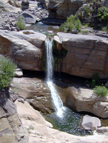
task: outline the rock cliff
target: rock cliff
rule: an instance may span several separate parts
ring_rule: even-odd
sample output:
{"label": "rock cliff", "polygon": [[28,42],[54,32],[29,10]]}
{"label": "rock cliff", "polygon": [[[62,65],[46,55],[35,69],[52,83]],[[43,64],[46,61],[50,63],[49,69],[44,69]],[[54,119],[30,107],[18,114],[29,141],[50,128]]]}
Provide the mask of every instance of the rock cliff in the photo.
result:
{"label": "rock cliff", "polygon": [[59,32],[55,38],[54,38],[57,44],[59,43],[58,49],[59,48],[61,47],[67,50],[67,54],[66,55],[63,59],[62,61],[62,65],[60,68],[60,61],[57,66],[62,71],[60,72],[69,73],[67,74],[78,76],[87,78],[91,78],[92,77],[94,73],[98,73],[100,78],[107,78],[108,76],[108,43],[107,39],[96,36],[82,35],[78,35],[67,33],[63,33]]}

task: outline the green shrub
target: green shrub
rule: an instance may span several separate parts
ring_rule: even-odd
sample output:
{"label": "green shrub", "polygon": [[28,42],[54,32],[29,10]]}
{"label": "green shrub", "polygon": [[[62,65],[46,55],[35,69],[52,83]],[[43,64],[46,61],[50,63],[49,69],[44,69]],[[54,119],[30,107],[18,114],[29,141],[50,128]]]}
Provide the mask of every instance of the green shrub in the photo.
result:
{"label": "green shrub", "polygon": [[108,89],[104,86],[96,86],[94,89],[94,93],[98,95],[99,96],[106,96],[108,93]]}
{"label": "green shrub", "polygon": [[[102,29],[103,27],[107,27],[103,29],[104,31],[107,30],[108,24],[108,8],[103,6],[103,7],[98,8],[98,9],[97,13],[95,17],[95,21],[94,21],[98,27],[98,28]],[[100,27],[99,28],[99,26],[100,26]]]}
{"label": "green shrub", "polygon": [[88,5],[86,5],[84,9],[85,16],[86,15],[88,15],[89,17],[90,13],[90,9]]}
{"label": "green shrub", "polygon": [[16,25],[19,29],[20,27],[20,30],[24,30],[25,28],[25,23],[23,19],[23,17],[19,16],[18,19],[17,23],[16,21]]}
{"label": "green shrub", "polygon": [[73,30],[71,29],[77,29],[80,33],[81,29],[80,30],[81,26],[81,23],[79,19],[75,16],[71,15],[71,16],[67,18],[66,22],[61,25],[60,27],[60,31],[64,31],[63,32],[65,31],[70,32]]}
{"label": "green shrub", "polygon": [[14,74],[14,69],[15,71],[16,66],[12,61],[4,57],[0,57],[0,89],[3,88],[8,87],[10,83],[12,78],[13,78]]}
{"label": "green shrub", "polygon": [[108,8],[103,6],[104,7],[100,7],[98,10],[97,17],[101,19],[99,20],[107,21],[108,19]]}

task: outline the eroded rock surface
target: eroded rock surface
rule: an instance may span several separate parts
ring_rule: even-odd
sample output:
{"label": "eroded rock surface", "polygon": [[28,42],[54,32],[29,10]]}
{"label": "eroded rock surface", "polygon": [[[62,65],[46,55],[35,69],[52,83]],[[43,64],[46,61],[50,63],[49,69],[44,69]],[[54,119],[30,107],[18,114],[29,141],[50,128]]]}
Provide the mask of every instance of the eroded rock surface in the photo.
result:
{"label": "eroded rock surface", "polygon": [[[24,127],[23,126],[18,114],[16,108],[15,104],[11,101],[11,100],[7,99],[6,100],[2,105],[1,103],[0,110],[0,142],[3,143],[27,143],[28,141],[28,134]],[[1,96],[0,99],[1,101]]]}
{"label": "eroded rock surface", "polygon": [[44,42],[46,38],[47,37],[43,34],[32,31],[14,32],[5,31],[1,30],[0,33],[0,45],[1,51],[0,49],[0,54],[4,55],[10,58],[15,61],[17,65],[21,67],[23,69],[33,70],[42,71],[43,65],[43,54]]}
{"label": "eroded rock surface", "polygon": [[108,98],[107,96],[105,97],[98,96],[93,93],[93,90],[85,88],[78,88],[78,89],[74,87],[68,87],[66,103],[67,106],[79,112],[83,111],[84,112],[88,112],[92,113],[97,116],[104,118],[108,118]]}
{"label": "eroded rock surface", "polygon": [[34,78],[27,78],[21,77],[23,78],[13,78],[12,85],[11,83],[12,87],[12,90],[18,94],[18,96],[26,100],[36,109],[42,112],[43,113],[51,113],[53,109],[52,103],[51,101],[51,97],[49,89],[45,83],[41,80]]}
{"label": "eroded rock surface", "polygon": [[[18,112],[20,116],[24,126],[28,130],[29,134],[29,142],[27,143],[36,143],[34,142],[40,143],[44,143],[42,142],[49,143],[67,143],[65,142],[72,143],[107,143],[108,137],[104,135],[97,135],[99,134],[89,136],[79,137],[81,136],[76,136],[63,132],[53,129],[52,130],[52,126],[48,123],[46,123],[45,119],[43,119],[42,115],[37,111],[34,110],[27,102],[23,103],[17,101],[14,103],[16,103],[18,110]],[[21,110],[24,109],[26,110]]]}
{"label": "eroded rock surface", "polygon": [[[61,72],[64,72],[69,74],[72,75],[88,78],[90,78],[92,77],[94,73],[98,73],[100,78],[107,78],[108,76],[108,55],[107,50],[108,52],[108,42],[106,38],[103,38],[96,36],[79,35],[67,33],[58,32],[60,33],[57,33],[58,37],[58,39],[56,35],[55,40],[56,42],[60,44],[59,49],[61,45],[62,47],[63,48],[67,50],[67,53],[65,57],[63,58],[62,63],[62,67],[58,67],[61,68]],[[59,64],[59,62],[57,66],[61,66]]]}

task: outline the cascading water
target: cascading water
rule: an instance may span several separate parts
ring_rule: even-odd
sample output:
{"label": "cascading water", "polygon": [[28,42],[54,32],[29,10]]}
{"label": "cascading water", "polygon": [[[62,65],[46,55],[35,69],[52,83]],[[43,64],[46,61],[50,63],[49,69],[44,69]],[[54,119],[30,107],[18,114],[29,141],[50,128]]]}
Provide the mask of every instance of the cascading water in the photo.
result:
{"label": "cascading water", "polygon": [[55,110],[57,114],[57,115],[62,117],[63,114],[63,110],[66,108],[63,107],[63,103],[57,92],[57,90],[56,90],[54,85],[53,82],[53,53],[52,49],[53,39],[50,40],[48,37],[45,42],[46,52],[46,66],[47,64],[46,68],[47,66],[46,71],[46,81],[49,88],[50,88],[52,100]]}
{"label": "cascading water", "polygon": [[81,116],[80,114],[76,113],[68,108],[69,107],[64,107],[61,99],[58,94],[54,84],[53,81],[53,53],[52,49],[53,39],[49,40],[51,39],[46,39],[45,43],[46,51],[46,80],[47,84],[50,89],[51,92],[52,102],[54,106],[55,112],[51,114],[46,116],[47,120],[51,122],[55,127],[62,131],[66,131],[65,132],[77,135],[83,135],[90,134],[90,132],[88,132],[82,129],[80,129],[80,124],[79,124]]}

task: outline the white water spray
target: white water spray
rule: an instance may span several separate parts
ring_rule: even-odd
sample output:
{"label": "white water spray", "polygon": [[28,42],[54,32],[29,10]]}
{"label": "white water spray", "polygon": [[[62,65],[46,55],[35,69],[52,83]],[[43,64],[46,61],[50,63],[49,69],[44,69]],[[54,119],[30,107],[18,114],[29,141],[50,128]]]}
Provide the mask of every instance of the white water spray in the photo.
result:
{"label": "white water spray", "polygon": [[47,66],[46,73],[46,81],[49,88],[50,88],[52,100],[55,110],[57,114],[57,115],[62,117],[63,113],[63,109],[64,109],[62,100],[61,99],[58,94],[56,88],[55,90],[55,85],[54,85],[52,80],[53,78],[53,56],[52,52],[53,54],[52,49],[53,39],[49,40],[51,39],[46,39],[45,43],[46,51],[46,59],[47,63],[46,61]]}

